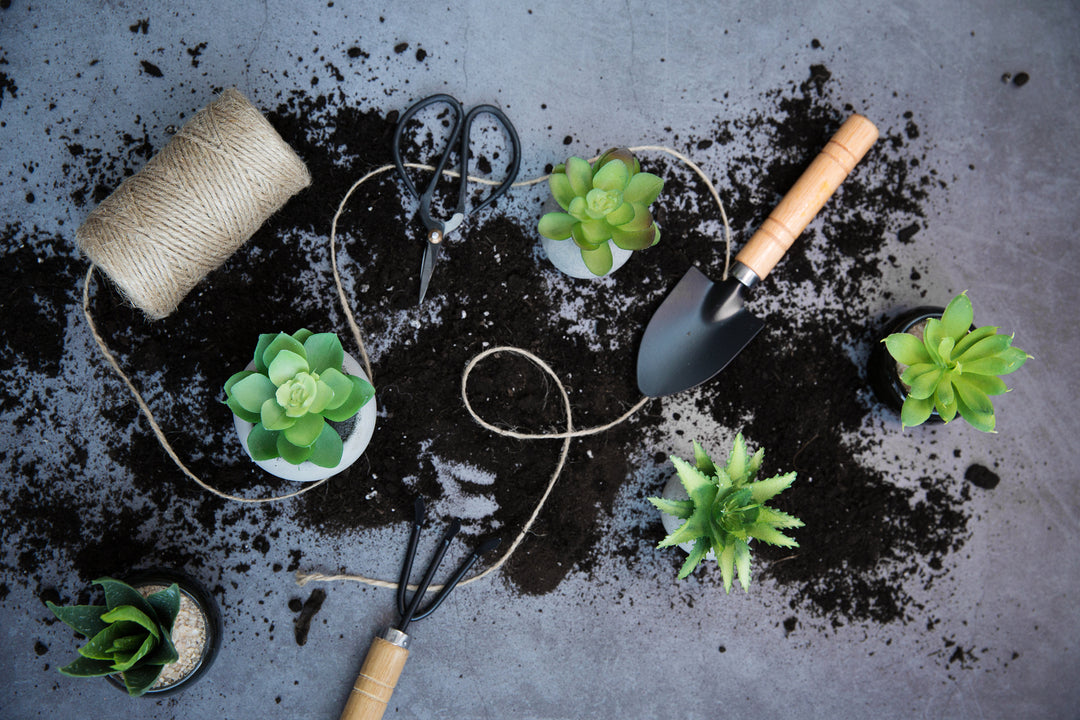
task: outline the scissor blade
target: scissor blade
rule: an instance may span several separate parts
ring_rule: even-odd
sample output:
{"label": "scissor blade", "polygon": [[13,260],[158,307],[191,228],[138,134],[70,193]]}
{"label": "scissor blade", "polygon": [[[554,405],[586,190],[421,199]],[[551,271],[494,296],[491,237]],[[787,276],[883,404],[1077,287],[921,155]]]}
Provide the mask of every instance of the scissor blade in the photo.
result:
{"label": "scissor blade", "polygon": [[420,284],[419,303],[423,303],[433,271],[436,262],[440,251],[440,245],[429,242],[426,246],[422,262],[420,280]]}

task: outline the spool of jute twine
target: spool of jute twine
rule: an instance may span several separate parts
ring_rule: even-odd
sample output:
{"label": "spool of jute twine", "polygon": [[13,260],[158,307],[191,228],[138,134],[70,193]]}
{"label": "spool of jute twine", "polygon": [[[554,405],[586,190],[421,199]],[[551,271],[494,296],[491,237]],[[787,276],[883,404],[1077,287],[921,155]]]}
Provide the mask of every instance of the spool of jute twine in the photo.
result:
{"label": "spool of jute twine", "polygon": [[200,280],[227,260],[286,201],[311,183],[311,177],[302,160],[284,141],[260,112],[236,89],[227,89],[215,100],[197,113],[138,173],[126,180],[87,217],[75,235],[77,244],[96,266],[101,267],[128,300],[154,319],[166,318]]}

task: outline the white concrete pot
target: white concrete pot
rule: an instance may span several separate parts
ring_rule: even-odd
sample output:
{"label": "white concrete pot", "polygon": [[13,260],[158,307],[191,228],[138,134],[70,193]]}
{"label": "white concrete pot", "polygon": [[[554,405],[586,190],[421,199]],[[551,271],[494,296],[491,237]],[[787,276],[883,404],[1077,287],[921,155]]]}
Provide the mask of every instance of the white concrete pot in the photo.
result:
{"label": "white concrete pot", "polygon": [[[264,470],[283,479],[302,482],[313,482],[334,476],[349,467],[357,460],[367,447],[373,434],[377,410],[375,397],[372,397],[353,418],[337,425],[347,430],[348,434],[343,440],[343,452],[341,462],[333,468],[325,468],[308,461],[295,466],[280,457],[262,461],[253,461]],[[241,444],[250,457],[250,452],[247,446],[247,438],[254,426],[234,415],[234,425]],[[342,372],[369,380],[358,362],[350,355],[345,353]],[[254,370],[254,362],[247,366],[246,370]]]}
{"label": "white concrete pot", "polygon": [[[665,486],[661,496],[665,499],[676,501],[686,500],[690,499],[677,474],[672,474]],[[667,513],[661,513],[661,520],[665,531],[668,536],[678,529],[685,521]],[[692,550],[694,543],[690,542],[681,543],[678,547],[688,554]],[[710,549],[704,558],[712,561],[716,560],[714,552]]]}
{"label": "white concrete pot", "polygon": [[541,243],[548,259],[555,267],[568,276],[579,279],[594,279],[612,274],[627,262],[633,252],[617,246],[609,239],[608,244],[611,249],[613,260],[612,268],[603,276],[594,275],[586,266],[580,254],[580,250],[572,239],[562,240],[554,240],[541,236]]}

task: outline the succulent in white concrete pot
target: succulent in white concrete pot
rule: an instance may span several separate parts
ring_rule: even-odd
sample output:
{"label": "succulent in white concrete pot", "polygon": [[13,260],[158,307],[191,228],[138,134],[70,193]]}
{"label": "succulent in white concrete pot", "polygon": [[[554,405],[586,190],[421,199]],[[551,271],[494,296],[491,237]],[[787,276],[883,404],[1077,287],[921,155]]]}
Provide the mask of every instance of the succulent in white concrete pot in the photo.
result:
{"label": "succulent in white concrete pot", "polygon": [[575,156],[555,167],[549,178],[550,192],[561,210],[544,213],[539,222],[538,231],[545,240],[544,245],[555,266],[576,277],[586,276],[561,267],[555,259],[569,247],[593,276],[604,276],[616,269],[616,254],[623,263],[632,251],[645,249],[659,242],[660,232],[649,208],[663,189],[664,181],[657,176],[641,170],[640,162],[628,148],[610,148],[593,163]]}
{"label": "succulent in white concrete pot", "polygon": [[764,504],[792,485],[796,477],[795,471],[760,480],[756,479],[764,456],[763,448],[750,457],[741,432],[736,438],[726,465],[718,468],[698,442],[694,441],[694,464],[672,455],[677,474],[669,481],[662,498],[648,498],[663,514],[665,528],[673,528],[657,547],[682,546],[690,553],[677,576],[685,579],[707,555],[720,564],[725,590],[729,593],[736,573],[744,590],[748,590],[750,579],[750,542],[756,539],[776,546],[799,547],[797,542],[780,531],[784,529],[804,527],[800,519]]}
{"label": "succulent in white concrete pot", "polygon": [[[302,329],[291,335],[283,333],[260,335],[253,359],[248,368],[233,375],[225,382],[226,403],[233,412],[239,434],[251,458],[269,471],[289,479],[321,479],[343,469],[343,463],[355,461],[370,438],[375,418],[374,389],[354,359],[345,354],[340,341],[335,333],[315,333]],[[330,423],[344,423],[354,421],[346,439]],[[295,477],[292,468],[322,468],[310,476]]]}

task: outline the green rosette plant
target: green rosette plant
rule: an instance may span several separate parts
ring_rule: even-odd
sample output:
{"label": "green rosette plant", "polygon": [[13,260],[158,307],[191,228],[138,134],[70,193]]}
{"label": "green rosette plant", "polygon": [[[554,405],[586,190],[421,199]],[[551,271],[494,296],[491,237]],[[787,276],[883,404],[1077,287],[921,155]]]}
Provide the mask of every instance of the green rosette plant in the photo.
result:
{"label": "green rosette plant", "polygon": [[252,459],[259,461],[280,457],[296,466],[308,460],[321,467],[333,468],[341,461],[343,446],[342,437],[325,421],[342,422],[354,417],[374,395],[374,387],[364,378],[345,374],[342,370],[344,351],[336,333],[312,333],[302,329],[291,335],[284,333],[260,335],[254,355],[254,370],[241,371],[230,377],[224,387],[228,407],[240,418],[255,425],[246,440]]}
{"label": "green rosette plant", "polygon": [[676,456],[670,457],[689,498],[685,500],[648,498],[660,511],[686,521],[658,544],[660,548],[693,542],[693,546],[678,575],[679,579],[687,577],[711,549],[720,565],[725,591],[729,593],[736,573],[744,590],[748,590],[750,582],[750,541],[755,539],[781,547],[798,547],[798,543],[782,533],[781,529],[804,527],[804,523],[799,519],[764,504],[792,485],[796,477],[795,471],[762,480],[756,480],[764,455],[763,448],[750,457],[741,432],[736,438],[725,468],[717,467],[700,444],[694,440],[694,465]]}
{"label": "green rosette plant", "polygon": [[935,409],[946,424],[958,415],[980,431],[994,432],[996,423],[991,397],[1010,390],[999,377],[1017,371],[1032,356],[1012,345],[1013,335],[998,334],[998,327],[985,326],[972,330],[973,306],[964,292],[950,301],[941,318],[928,319],[921,338],[909,332],[891,334],[883,340],[889,353],[904,368],[899,378],[908,390],[901,411],[902,428],[916,426],[926,421]]}
{"label": "green rosette plant", "polygon": [[564,212],[552,212],[542,215],[538,225],[538,233],[551,240],[572,240],[579,248],[586,267],[595,275],[601,276],[612,270],[613,258],[608,241],[625,250],[642,250],[659,242],[660,232],[649,208],[662,190],[664,183],[658,176],[642,171],[638,159],[626,148],[612,148],[602,154],[592,165],[584,159],[574,156],[555,168],[549,178],[549,185],[554,198]]}
{"label": "green rosette plant", "polygon": [[145,597],[126,583],[107,577],[93,581],[104,589],[106,604],[62,607],[48,601],[46,605],[56,617],[89,640],[78,651],[79,657],[68,665],[58,668],[60,673],[74,677],[99,677],[120,673],[128,693],[133,697],[142,695],[156,682],[164,665],[176,662],[178,654],[170,636],[180,607],[180,590],[176,584]]}

